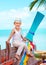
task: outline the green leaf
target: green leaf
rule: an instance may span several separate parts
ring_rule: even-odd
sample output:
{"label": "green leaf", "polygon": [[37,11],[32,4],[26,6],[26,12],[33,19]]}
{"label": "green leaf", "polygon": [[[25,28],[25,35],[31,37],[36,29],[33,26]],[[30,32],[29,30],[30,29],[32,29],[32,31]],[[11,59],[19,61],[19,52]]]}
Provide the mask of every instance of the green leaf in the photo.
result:
{"label": "green leaf", "polygon": [[30,9],[31,11],[34,6],[38,1],[39,0],[34,0],[34,1],[30,3],[29,8],[30,6]]}
{"label": "green leaf", "polygon": [[44,4],[45,0],[41,0],[37,8],[39,8],[40,5]]}

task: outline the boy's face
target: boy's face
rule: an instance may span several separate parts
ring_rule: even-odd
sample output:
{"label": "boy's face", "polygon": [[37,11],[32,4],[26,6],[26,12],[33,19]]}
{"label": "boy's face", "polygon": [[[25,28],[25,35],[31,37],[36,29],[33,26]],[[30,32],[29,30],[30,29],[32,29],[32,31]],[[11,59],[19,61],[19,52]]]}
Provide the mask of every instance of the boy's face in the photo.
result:
{"label": "boy's face", "polygon": [[21,22],[17,21],[15,22],[14,23],[14,24],[16,28],[20,28],[21,24]]}

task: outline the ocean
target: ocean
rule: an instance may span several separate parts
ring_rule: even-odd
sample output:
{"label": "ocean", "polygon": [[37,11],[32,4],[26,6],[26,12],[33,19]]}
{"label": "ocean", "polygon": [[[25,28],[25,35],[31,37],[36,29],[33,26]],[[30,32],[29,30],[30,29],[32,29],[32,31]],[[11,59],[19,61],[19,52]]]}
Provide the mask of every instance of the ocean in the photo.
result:
{"label": "ocean", "polygon": [[[33,42],[36,46],[37,51],[38,50],[41,50],[46,51],[46,30],[43,31],[43,29],[38,29],[40,30],[37,30],[33,38]],[[0,41],[1,49],[5,49],[6,47],[6,41],[8,38],[10,34],[11,30],[0,30]],[[22,35],[25,37],[27,35],[28,31],[28,29],[23,29],[22,31]],[[11,41],[11,47],[12,45],[12,39]]]}

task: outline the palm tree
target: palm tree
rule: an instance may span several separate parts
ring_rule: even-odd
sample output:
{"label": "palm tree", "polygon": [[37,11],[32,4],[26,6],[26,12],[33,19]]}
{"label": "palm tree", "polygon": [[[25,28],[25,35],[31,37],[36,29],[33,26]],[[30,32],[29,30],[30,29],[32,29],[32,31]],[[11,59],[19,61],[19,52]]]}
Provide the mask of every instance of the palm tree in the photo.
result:
{"label": "palm tree", "polygon": [[30,6],[30,10],[32,10],[32,9],[37,2],[38,4],[37,8],[39,8],[39,6],[44,5],[46,10],[46,0],[34,0],[34,1],[30,3],[29,8]]}

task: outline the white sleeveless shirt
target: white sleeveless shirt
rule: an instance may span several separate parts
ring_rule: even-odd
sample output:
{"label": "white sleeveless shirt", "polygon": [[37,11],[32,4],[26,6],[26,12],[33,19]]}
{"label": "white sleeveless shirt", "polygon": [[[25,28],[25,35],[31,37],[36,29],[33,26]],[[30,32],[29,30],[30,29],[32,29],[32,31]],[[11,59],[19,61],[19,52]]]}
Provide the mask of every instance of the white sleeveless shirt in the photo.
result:
{"label": "white sleeveless shirt", "polygon": [[13,36],[13,42],[18,42],[16,41],[21,42],[22,41],[21,34],[21,30],[18,31],[15,29],[14,28],[15,32]]}

